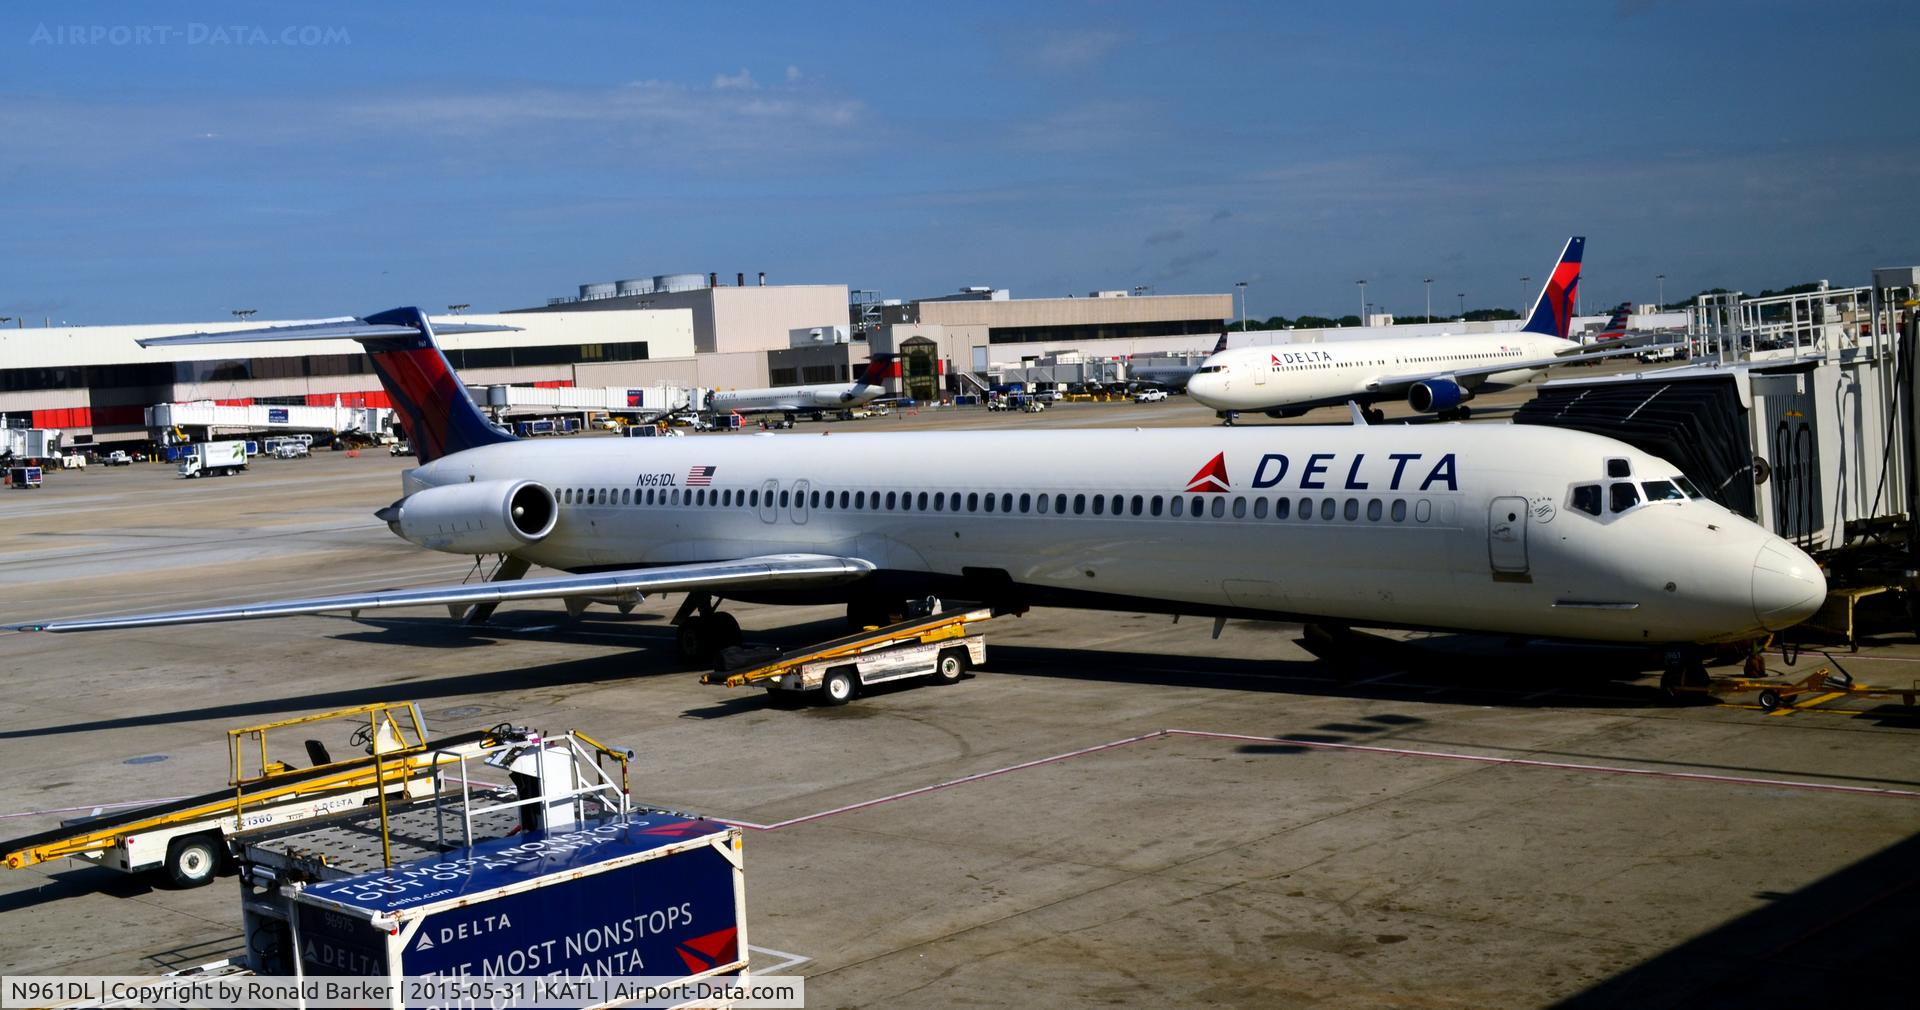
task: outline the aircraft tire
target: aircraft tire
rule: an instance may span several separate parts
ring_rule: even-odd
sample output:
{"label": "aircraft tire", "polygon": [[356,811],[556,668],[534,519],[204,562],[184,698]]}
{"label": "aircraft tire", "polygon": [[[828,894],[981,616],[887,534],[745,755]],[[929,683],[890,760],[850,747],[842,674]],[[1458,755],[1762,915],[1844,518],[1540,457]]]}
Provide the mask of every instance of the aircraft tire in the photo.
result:
{"label": "aircraft tire", "polygon": [[717,612],[703,619],[709,622],[709,636],[713,643],[713,650],[715,654],[727,648],[741,645],[743,641],[742,631],[738,622],[730,613]]}
{"label": "aircraft tire", "polygon": [[687,663],[701,663],[709,661],[718,651],[714,646],[713,628],[707,617],[696,615],[689,617],[679,625],[676,636],[676,644],[680,658]]}

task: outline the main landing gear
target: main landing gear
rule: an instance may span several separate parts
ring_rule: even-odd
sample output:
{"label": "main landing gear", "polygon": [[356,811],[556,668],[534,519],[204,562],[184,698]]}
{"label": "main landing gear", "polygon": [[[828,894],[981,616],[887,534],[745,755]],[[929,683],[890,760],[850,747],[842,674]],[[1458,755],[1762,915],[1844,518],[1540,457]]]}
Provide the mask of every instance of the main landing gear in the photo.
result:
{"label": "main landing gear", "polygon": [[740,645],[743,639],[739,624],[732,615],[718,611],[711,596],[703,592],[688,593],[673,622],[677,628],[676,645],[679,657],[687,663],[709,664],[725,649]]}
{"label": "main landing gear", "polygon": [[1471,416],[1471,407],[1462,405],[1450,409],[1437,412],[1436,416],[1439,421],[1465,421]]}

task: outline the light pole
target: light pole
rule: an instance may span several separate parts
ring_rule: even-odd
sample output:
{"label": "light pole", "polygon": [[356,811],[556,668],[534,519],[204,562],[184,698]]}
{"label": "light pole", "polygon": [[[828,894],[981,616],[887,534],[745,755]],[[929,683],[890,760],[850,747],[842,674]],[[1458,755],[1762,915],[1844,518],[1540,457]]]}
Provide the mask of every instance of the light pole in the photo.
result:
{"label": "light pole", "polygon": [[1525,296],[1527,291],[1530,290],[1530,276],[1522,276],[1521,281],[1523,286],[1522,297],[1517,314],[1524,318],[1527,307]]}
{"label": "light pole", "polygon": [[1658,287],[1658,302],[1656,311],[1664,311],[1665,307],[1664,294],[1664,281],[1665,277],[1664,272],[1656,275]]}
{"label": "light pole", "polygon": [[1426,305],[1426,309],[1425,322],[1430,324],[1432,320],[1431,299],[1431,286],[1434,280],[1430,278],[1424,278]]}
{"label": "light pole", "polygon": [[1362,311],[1360,318],[1360,325],[1363,327],[1367,325],[1367,308],[1368,304],[1366,291],[1367,283],[1366,279],[1361,279],[1356,282],[1360,289],[1360,300]]}
{"label": "light pole", "polygon": [[1456,296],[1459,300],[1459,313],[1461,321],[1464,322],[1465,311],[1464,306],[1464,292],[1458,292]]}
{"label": "light pole", "polygon": [[1246,295],[1248,286],[1248,282],[1244,281],[1239,281],[1234,284],[1238,288],[1241,302],[1241,309],[1242,333],[1246,332],[1247,328],[1246,301]]}

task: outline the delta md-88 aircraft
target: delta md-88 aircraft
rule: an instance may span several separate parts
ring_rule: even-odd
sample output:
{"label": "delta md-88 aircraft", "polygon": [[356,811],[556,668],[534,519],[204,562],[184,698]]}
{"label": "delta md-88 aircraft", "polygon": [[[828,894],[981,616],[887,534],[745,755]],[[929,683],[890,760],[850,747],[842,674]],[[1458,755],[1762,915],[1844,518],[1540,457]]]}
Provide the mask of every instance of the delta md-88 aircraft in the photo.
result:
{"label": "delta md-88 aircraft", "polygon": [[[723,600],[787,603],[847,602],[852,618],[867,620],[904,599],[935,594],[1016,610],[1033,605],[1484,632],[1671,646],[1751,639],[1804,620],[1822,604],[1826,582],[1808,554],[1701,496],[1673,464],[1602,436],[1541,427],[1504,425],[1368,426],[732,435],[669,440],[520,441],[489,423],[466,396],[418,309],[398,309],[361,320],[155,340],[146,343],[352,337],[362,342],[395,407],[403,412],[421,464],[403,473],[403,497],[377,512],[398,536],[425,548],[463,555],[504,555],[492,581],[111,618],[46,621],[19,628],[59,632],[443,604],[458,617],[482,620],[504,601],[561,597],[573,613],[596,601],[630,608],[644,593],[688,592],[676,622],[689,658],[738,640],[738,623],[716,607]],[[534,564],[569,574],[525,578]]]}
{"label": "delta md-88 aircraft", "polygon": [[[1576,354],[1587,360],[1626,352],[1582,353],[1582,344],[1568,339],[1585,239],[1570,237],[1521,330],[1512,333],[1368,339],[1237,348],[1216,352],[1186,383],[1189,395],[1230,422],[1241,412],[1258,412],[1281,418],[1299,416],[1313,408],[1354,402],[1367,409],[1375,402],[1404,398],[1416,412],[1437,414],[1441,420],[1464,419],[1471,410],[1464,404],[1479,392],[1489,392],[1529,382]],[[1368,409],[1368,419],[1378,422],[1381,413]]]}
{"label": "delta md-88 aircraft", "polygon": [[852,382],[720,391],[711,392],[704,403],[706,411],[716,414],[736,413],[744,414],[781,413],[791,422],[800,414],[810,414],[816,417],[827,411],[836,411],[864,405],[873,401],[884,391],[883,384],[896,359],[894,354],[873,354],[859,378]]}

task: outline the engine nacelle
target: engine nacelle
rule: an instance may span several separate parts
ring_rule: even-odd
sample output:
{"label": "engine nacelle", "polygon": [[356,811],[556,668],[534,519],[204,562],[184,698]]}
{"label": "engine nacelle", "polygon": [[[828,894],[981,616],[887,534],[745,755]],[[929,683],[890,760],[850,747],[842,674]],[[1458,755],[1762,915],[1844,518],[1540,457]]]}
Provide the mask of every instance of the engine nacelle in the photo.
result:
{"label": "engine nacelle", "polygon": [[1451,410],[1470,398],[1470,394],[1455,381],[1445,378],[1435,378],[1415,383],[1408,391],[1408,403],[1413,410],[1424,413]]}
{"label": "engine nacelle", "polygon": [[539,542],[553,532],[559,511],[553,493],[543,485],[529,480],[500,480],[438,486],[419,491],[376,513],[400,537],[426,548],[460,554],[508,553]]}

